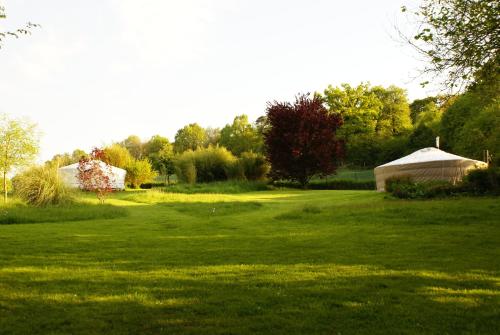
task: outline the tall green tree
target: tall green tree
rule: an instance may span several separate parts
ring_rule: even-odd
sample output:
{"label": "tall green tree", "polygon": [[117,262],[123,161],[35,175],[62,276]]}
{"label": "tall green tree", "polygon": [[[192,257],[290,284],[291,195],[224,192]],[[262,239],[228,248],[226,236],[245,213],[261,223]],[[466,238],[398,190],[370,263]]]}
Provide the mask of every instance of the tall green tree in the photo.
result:
{"label": "tall green tree", "polygon": [[[337,134],[345,143],[345,163],[363,167],[372,166],[384,159],[391,158],[402,150],[398,144],[405,143],[403,138],[399,138],[408,133],[412,126],[406,93],[403,89],[393,86],[385,88],[380,86],[372,87],[366,82],[354,87],[348,84],[343,84],[339,87],[329,86],[323,93],[322,97],[330,113],[339,113],[343,119],[343,125],[338,129]],[[396,141],[391,141],[395,137],[399,137]]]}
{"label": "tall green tree", "polygon": [[153,167],[158,171],[165,177],[165,181],[167,185],[170,185],[170,176],[175,174],[175,165],[174,158],[175,156],[172,144],[168,143],[163,147],[157,155],[155,161],[156,167],[153,163]]}
{"label": "tall green tree", "polygon": [[29,163],[34,159],[39,149],[38,137],[36,131],[36,125],[25,120],[10,118],[6,115],[0,115],[0,168],[3,178],[4,203],[7,201],[7,174],[15,168],[20,167]]}
{"label": "tall green tree", "polygon": [[488,86],[484,91],[481,85],[459,96],[450,107],[445,110],[442,117],[440,127],[440,132],[443,144],[447,149],[459,154],[468,156],[477,159],[483,159],[483,150],[488,150],[493,154],[495,161],[500,162],[500,147],[500,92],[493,95],[488,95],[490,89]]}
{"label": "tall green tree", "polygon": [[404,133],[411,129],[412,125],[410,114],[410,109],[405,90],[401,88],[392,85],[386,88],[379,86],[373,87],[371,90],[377,97],[380,102],[380,108],[377,117],[375,129],[376,135],[387,136],[396,136]]}
{"label": "tall green tree", "polygon": [[381,106],[381,102],[378,97],[374,94],[367,83],[363,83],[355,87],[345,83],[338,87],[328,86],[323,93],[323,98],[331,113],[339,113],[342,117],[344,122],[342,126],[338,131],[338,136],[348,142],[352,137],[356,137],[362,135],[370,135],[375,133],[378,118]]}
{"label": "tall green tree", "polygon": [[103,149],[103,161],[109,165],[125,169],[131,164],[134,158],[133,158],[128,150],[119,144],[115,143]]}
{"label": "tall green tree", "polygon": [[194,150],[204,147],[207,141],[207,134],[204,128],[203,128],[195,122],[184,127],[177,131],[175,138],[174,148],[176,153],[181,153],[187,150]]}
{"label": "tall green tree", "polygon": [[162,147],[158,150],[155,150],[148,155],[148,158],[154,170],[155,170],[163,175],[167,172],[166,169],[168,170],[166,166],[173,157],[174,153],[173,150],[173,146],[168,140],[162,143]]}
{"label": "tall green tree", "polygon": [[144,148],[144,154],[148,157],[152,155],[157,154],[162,150],[164,146],[170,144],[170,141],[165,137],[158,135],[153,135],[149,141],[145,143]]}
{"label": "tall green tree", "polygon": [[247,115],[240,115],[235,117],[232,124],[227,124],[221,131],[219,143],[233,153],[238,156],[245,152],[262,152],[263,144],[263,138],[256,128],[249,121]]}
{"label": "tall green tree", "polygon": [[438,109],[438,97],[434,96],[430,96],[432,97],[428,97],[421,99],[415,99],[410,105],[410,115],[413,125],[416,125],[419,114],[425,111]]}
{"label": "tall green tree", "polygon": [[88,157],[88,154],[84,151],[80,149],[75,149],[71,154],[67,153],[59,154],[54,155],[51,160],[50,160],[44,163],[48,165],[55,167],[60,167],[69,165],[80,162],[80,159]]}
{"label": "tall green tree", "polygon": [[205,147],[212,146],[216,146],[219,144],[221,133],[221,129],[219,128],[206,127],[205,130],[207,138],[205,145]]}
{"label": "tall green tree", "polygon": [[[500,11],[500,2],[496,0],[424,0],[417,10],[410,12],[416,24],[417,29],[413,36],[405,37],[406,41],[414,47],[428,59],[428,66],[424,68],[424,73],[429,73],[446,76],[445,85],[451,88],[463,87],[477,81],[486,79],[493,73],[498,73],[500,69],[500,21],[498,15]],[[403,6],[402,10],[406,12],[407,8]]]}
{"label": "tall green tree", "polygon": [[139,188],[141,184],[148,182],[154,179],[157,175],[150,163],[146,158],[141,160],[133,160],[131,164],[127,168],[126,182],[133,188]]}
{"label": "tall green tree", "polygon": [[144,152],[144,146],[141,140],[138,136],[134,135],[131,135],[128,137],[119,144],[123,146],[130,152],[130,154],[136,159],[142,159]]}
{"label": "tall green tree", "polygon": [[75,163],[72,158],[72,156],[68,153],[64,153],[62,154],[57,154],[53,156],[50,160],[45,162],[46,165],[54,167],[60,167],[69,165]]}

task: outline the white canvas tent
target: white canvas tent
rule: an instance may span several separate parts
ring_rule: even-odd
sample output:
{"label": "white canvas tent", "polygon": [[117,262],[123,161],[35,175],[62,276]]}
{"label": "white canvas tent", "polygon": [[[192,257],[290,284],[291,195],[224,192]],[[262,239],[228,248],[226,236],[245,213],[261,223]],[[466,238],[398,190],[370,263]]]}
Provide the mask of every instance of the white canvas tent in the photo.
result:
{"label": "white canvas tent", "polygon": [[[78,178],[78,163],[58,168],[59,175],[61,179],[64,183],[70,187],[79,188],[80,184]],[[110,167],[110,175],[109,175],[111,183],[113,189],[121,190],[125,189],[125,184],[126,170],[112,166],[108,166]],[[99,161],[99,165],[103,168],[103,171],[106,171],[106,165],[103,161]]]}
{"label": "white canvas tent", "polygon": [[470,170],[480,168],[486,168],[487,164],[485,162],[474,160],[451,154],[433,147],[429,147],[417,151],[409,155],[377,167],[374,169],[376,181],[377,191],[385,191],[385,183],[386,179],[394,176],[410,176],[414,181],[418,182],[438,180],[444,180],[454,183],[461,180]]}

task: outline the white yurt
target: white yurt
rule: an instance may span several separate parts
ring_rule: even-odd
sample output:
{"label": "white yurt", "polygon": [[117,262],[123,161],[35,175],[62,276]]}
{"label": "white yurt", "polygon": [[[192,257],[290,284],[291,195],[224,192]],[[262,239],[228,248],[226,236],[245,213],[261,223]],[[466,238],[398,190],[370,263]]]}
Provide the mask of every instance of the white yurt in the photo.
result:
{"label": "white yurt", "polygon": [[374,170],[376,181],[377,191],[385,191],[385,182],[387,178],[398,176],[409,176],[416,182],[443,180],[454,183],[460,181],[471,169],[487,168],[487,163],[454,155],[433,147],[429,147],[417,151],[409,155],[377,167]]}
{"label": "white yurt", "polygon": [[[101,161],[98,161],[100,167],[102,167],[103,171],[110,171],[110,175],[109,175],[111,183],[113,189],[120,190],[125,190],[125,184],[126,170],[112,166],[110,166],[105,163]],[[80,187],[80,183],[78,179],[78,169],[79,163],[75,163],[67,166],[62,167],[58,169],[59,175],[61,179],[64,183],[70,187],[78,188]]]}

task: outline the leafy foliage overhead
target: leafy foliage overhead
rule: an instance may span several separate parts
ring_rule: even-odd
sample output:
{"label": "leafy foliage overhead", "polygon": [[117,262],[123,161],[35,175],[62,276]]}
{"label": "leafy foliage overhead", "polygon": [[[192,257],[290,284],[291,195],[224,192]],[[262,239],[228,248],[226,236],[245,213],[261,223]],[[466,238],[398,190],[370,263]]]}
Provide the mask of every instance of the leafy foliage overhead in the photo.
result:
{"label": "leafy foliage overhead", "polygon": [[[7,37],[11,37],[18,38],[22,35],[27,35],[31,34],[31,30],[34,28],[39,27],[41,25],[30,22],[28,22],[24,27],[16,29],[17,30],[11,31],[0,31],[0,50],[3,46],[4,42]],[[4,7],[0,5],[0,20],[6,18],[5,7]]]}
{"label": "leafy foliage overhead", "polygon": [[[485,75],[489,77],[489,73],[498,73],[500,64],[499,52],[500,48],[500,2],[496,0],[424,0],[422,5],[412,14],[416,21],[417,30],[413,37],[405,37],[406,40],[428,59],[429,63],[424,72],[436,74],[445,74],[447,78],[445,84],[451,88],[460,88],[477,80],[478,75]],[[407,7],[402,7],[403,12],[407,11]]]}

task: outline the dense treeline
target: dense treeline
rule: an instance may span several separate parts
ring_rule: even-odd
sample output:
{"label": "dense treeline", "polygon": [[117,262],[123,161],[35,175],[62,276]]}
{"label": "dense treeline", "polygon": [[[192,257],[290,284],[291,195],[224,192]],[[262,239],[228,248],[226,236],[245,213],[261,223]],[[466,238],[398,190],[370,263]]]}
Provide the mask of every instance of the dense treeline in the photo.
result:
{"label": "dense treeline", "polygon": [[[498,96],[499,89],[497,79],[475,85],[463,94],[456,96],[434,96],[409,102],[405,90],[395,86],[383,87],[364,83],[354,87],[345,83],[338,87],[329,86],[321,93],[316,93],[313,99],[319,99],[330,114],[339,115],[343,123],[337,130],[337,137],[343,142],[345,155],[341,164],[348,167],[370,168],[422,148],[435,145],[435,137],[440,136],[442,149],[476,159],[483,159],[484,150],[489,150],[496,162],[500,153],[500,112]],[[265,133],[272,129],[266,115],[251,123],[246,115],[239,115],[223,128],[204,128],[196,123],[189,124],[178,130],[173,143],[166,137],[155,135],[145,142],[134,135],[104,148],[108,163],[128,170],[127,184],[136,187],[152,179],[157,175],[164,176],[166,184],[170,182],[170,176],[176,174],[180,180],[187,182],[206,182],[233,179],[262,179],[269,170],[266,161]],[[49,163],[61,166],[77,162],[86,153],[78,149],[71,154],[56,155]]]}

